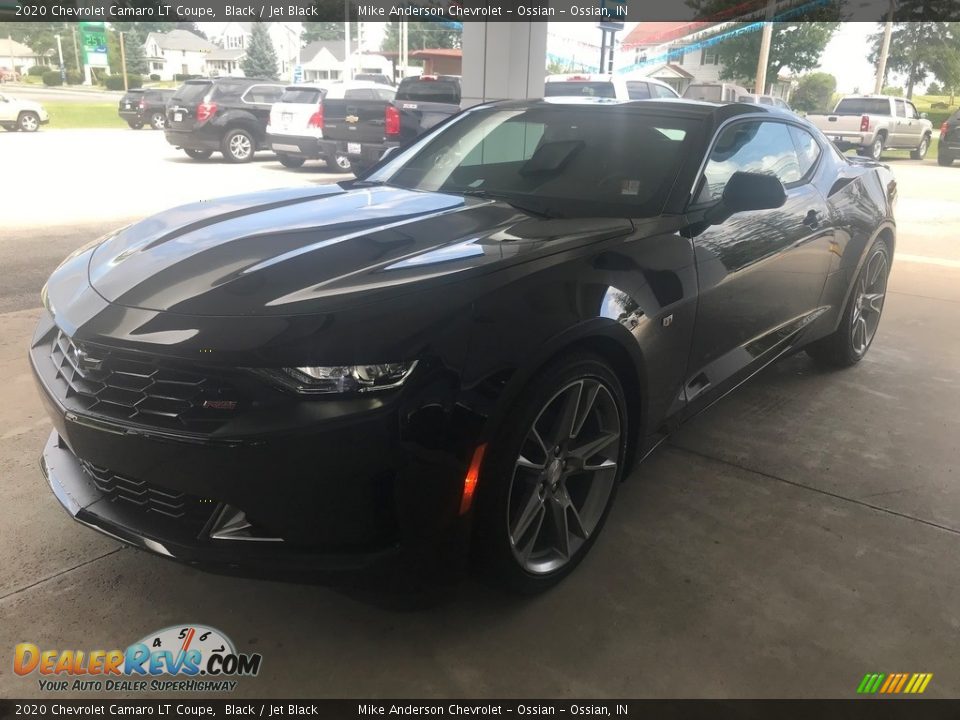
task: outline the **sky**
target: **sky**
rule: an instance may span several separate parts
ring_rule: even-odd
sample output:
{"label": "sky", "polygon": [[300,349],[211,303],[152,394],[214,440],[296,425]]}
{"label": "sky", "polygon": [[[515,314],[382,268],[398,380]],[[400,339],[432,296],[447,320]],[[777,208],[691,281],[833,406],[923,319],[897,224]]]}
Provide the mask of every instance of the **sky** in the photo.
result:
{"label": "sky", "polygon": [[[838,93],[873,92],[874,68],[865,58],[868,53],[867,38],[880,27],[875,23],[848,22],[842,23],[826,48],[821,60],[821,69],[835,76],[838,81]],[[568,53],[571,45],[563,40],[568,39],[577,42],[575,53],[599,60],[600,33],[594,21],[579,22],[548,22],[548,51]],[[365,27],[365,42],[371,50],[379,47],[385,23],[366,22]],[[199,23],[208,35],[217,33],[225,23]],[[635,23],[626,23],[625,33]]]}

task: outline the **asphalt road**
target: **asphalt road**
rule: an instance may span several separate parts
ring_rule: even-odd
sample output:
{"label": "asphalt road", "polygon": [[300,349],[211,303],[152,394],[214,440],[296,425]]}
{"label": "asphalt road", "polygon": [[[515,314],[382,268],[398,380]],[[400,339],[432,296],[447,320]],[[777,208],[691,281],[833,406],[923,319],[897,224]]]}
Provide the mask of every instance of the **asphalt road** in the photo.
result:
{"label": "asphalt road", "polygon": [[[960,235],[960,169],[910,161],[892,161],[901,191],[898,246],[883,321],[869,356],[857,367],[840,373],[819,371],[801,354],[780,363],[694,421],[644,463],[622,489],[603,536],[575,574],[549,594],[526,601],[504,596],[470,578],[430,609],[398,609],[390,599],[324,588],[209,575],[135,551],[71,523],[48,491],[37,467],[37,456],[50,429],[32,384],[24,352],[36,318],[39,283],[63,254],[136,214],[201,195],[284,182],[328,182],[319,172],[280,173],[271,159],[251,166],[193,166],[156,149],[161,138],[125,132],[77,138],[85,157],[99,152],[109,168],[134,168],[124,175],[101,172],[91,179],[77,162],[64,162],[57,191],[38,196],[15,188],[16,202],[2,204],[0,244],[0,377],[5,378],[0,430],[0,696],[41,696],[36,680],[8,672],[13,644],[29,640],[47,648],[115,648],[169,625],[198,621],[222,629],[244,650],[264,654],[262,674],[242,681],[233,697],[274,696],[549,696],[588,697],[620,696],[851,697],[865,672],[933,672],[926,696],[960,694],[960,569],[960,447],[960,253],[953,239]],[[40,158],[63,150],[52,134],[14,137]],[[83,201],[58,197],[67,186]],[[15,165],[13,173],[42,171]]]}

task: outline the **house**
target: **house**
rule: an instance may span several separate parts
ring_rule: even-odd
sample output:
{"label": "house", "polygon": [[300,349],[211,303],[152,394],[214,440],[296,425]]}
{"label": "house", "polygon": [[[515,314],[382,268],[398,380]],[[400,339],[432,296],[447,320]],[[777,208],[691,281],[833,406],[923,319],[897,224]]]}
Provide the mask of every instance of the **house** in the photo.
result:
{"label": "house", "polygon": [[7,68],[23,74],[28,68],[40,64],[46,64],[43,57],[25,45],[9,38],[0,38],[0,68]]}
{"label": "house", "polygon": [[[300,58],[304,82],[331,81],[338,81],[346,78],[345,63],[345,43],[341,40],[321,41],[312,42],[300,50]],[[382,74],[390,77],[394,77],[393,66],[390,60],[382,55],[357,51],[351,53],[351,69],[354,75],[360,73]]]}
{"label": "house", "polygon": [[[690,42],[690,36],[708,28],[712,23],[699,22],[651,22],[638,24],[622,41],[619,62],[623,65],[630,65],[641,62],[649,56],[662,54],[666,51],[692,46],[690,51],[672,57],[666,62],[638,69],[637,74],[666,82],[681,94],[690,84],[699,83],[721,82],[720,75],[724,68],[717,51],[717,46],[699,47]],[[771,82],[768,93],[788,100],[792,87],[792,78],[783,70],[777,79]],[[743,78],[738,82],[748,89],[753,87],[754,78]]]}
{"label": "house", "polygon": [[425,49],[409,52],[409,58],[423,61],[423,74],[430,75],[462,75],[462,49],[456,48],[439,48],[435,49]]}
{"label": "house", "polygon": [[149,67],[148,74],[159,76],[161,80],[174,80],[177,75],[206,75],[205,63],[207,56],[218,49],[216,45],[186,30],[177,29],[166,33],[153,32],[148,34],[144,44],[144,53]]}
{"label": "house", "polygon": [[[244,76],[240,65],[251,37],[253,26],[252,22],[235,22],[226,22],[219,35],[213,38],[215,43],[224,51],[213,56],[206,73],[213,75],[223,75]],[[267,29],[278,60],[277,74],[280,79],[291,80],[300,56],[301,45],[302,23],[292,22],[269,22],[264,24]]]}

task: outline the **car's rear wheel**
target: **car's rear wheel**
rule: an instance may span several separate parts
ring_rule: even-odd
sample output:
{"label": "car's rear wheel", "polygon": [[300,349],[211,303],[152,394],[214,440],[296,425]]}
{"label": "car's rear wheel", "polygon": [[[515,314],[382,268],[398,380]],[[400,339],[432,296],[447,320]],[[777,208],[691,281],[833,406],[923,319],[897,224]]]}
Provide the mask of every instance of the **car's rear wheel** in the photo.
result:
{"label": "car's rear wheel", "polygon": [[291,168],[298,168],[303,166],[305,162],[305,158],[300,158],[287,155],[278,154],[278,160],[284,167]]}
{"label": "car's rear wheel", "polygon": [[885,138],[882,134],[878,134],[872,144],[867,146],[863,146],[858,149],[858,154],[862,156],[868,157],[874,160],[879,160],[884,149],[884,144]]}
{"label": "car's rear wheel", "polygon": [[142,122],[130,120],[126,122],[131,129],[138,130],[144,126]]}
{"label": "car's rear wheel", "polygon": [[162,112],[155,112],[150,115],[150,126],[155,130],[161,130],[165,128],[166,124],[165,114]]}
{"label": "car's rear wheel", "polygon": [[209,159],[212,155],[212,151],[207,150],[189,149],[185,149],[184,151],[187,156],[195,160],[205,160]]}
{"label": "car's rear wheel", "polygon": [[222,143],[222,152],[224,156],[229,162],[238,163],[243,163],[252,161],[255,151],[256,146],[254,138],[248,131],[241,129],[235,129],[228,132],[224,137]]}
{"label": "car's rear wheel", "polygon": [[951,166],[955,159],[954,155],[944,152],[939,152],[937,160],[940,166]]}
{"label": "car's rear wheel", "polygon": [[602,358],[584,351],[561,358],[543,370],[517,401],[501,432],[491,443],[478,485],[475,549],[478,558],[498,583],[525,594],[540,592],[559,582],[583,559],[601,531],[622,477],[628,434],[625,398],[620,381]]}
{"label": "car's rear wheel", "polygon": [[19,129],[25,132],[34,132],[38,130],[40,125],[40,117],[35,113],[30,111],[20,112],[18,120]]}
{"label": "car's rear wheel", "polygon": [[18,126],[16,124],[10,123],[3,123],[2,126],[6,131],[14,132],[18,130]]}
{"label": "car's rear wheel", "polygon": [[806,348],[809,355],[823,364],[835,367],[848,367],[857,363],[865,356],[874,339],[880,321],[885,298],[890,267],[890,256],[887,243],[882,239],[876,239],[870,249],[865,262],[857,278],[841,319],[840,325],[834,333],[812,344]]}
{"label": "car's rear wheel", "polygon": [[911,159],[918,160],[923,160],[928,152],[930,141],[930,136],[924,135],[918,147],[910,152]]}
{"label": "car's rear wheel", "polygon": [[330,172],[341,173],[351,172],[352,166],[348,156],[339,153],[334,156],[326,158],[326,162],[327,168]]}

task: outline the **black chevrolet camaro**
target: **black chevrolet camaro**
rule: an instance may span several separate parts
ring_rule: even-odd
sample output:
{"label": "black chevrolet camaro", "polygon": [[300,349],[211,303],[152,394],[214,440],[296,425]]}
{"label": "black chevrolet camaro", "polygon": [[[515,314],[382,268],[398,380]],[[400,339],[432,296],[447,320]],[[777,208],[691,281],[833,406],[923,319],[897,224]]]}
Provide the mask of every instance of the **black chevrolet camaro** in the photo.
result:
{"label": "black chevrolet camaro", "polygon": [[547,588],[571,571],[595,542],[627,471],[679,424],[776,359],[801,348],[823,363],[848,367],[863,358],[877,332],[895,240],[895,181],[884,165],[844,158],[815,128],[793,115],[756,105],[552,99],[478,105],[384,159],[364,179],[313,188],[269,191],[179,207],[123,228],[75,252],[54,272],[43,291],[44,314],[31,344],[32,365],[55,428],[42,454],[42,468],[56,497],[79,522],[140,548],[211,569],[249,571],[286,569],[303,575],[397,563],[410,568],[445,567],[470,554],[501,583],[527,593]]}

